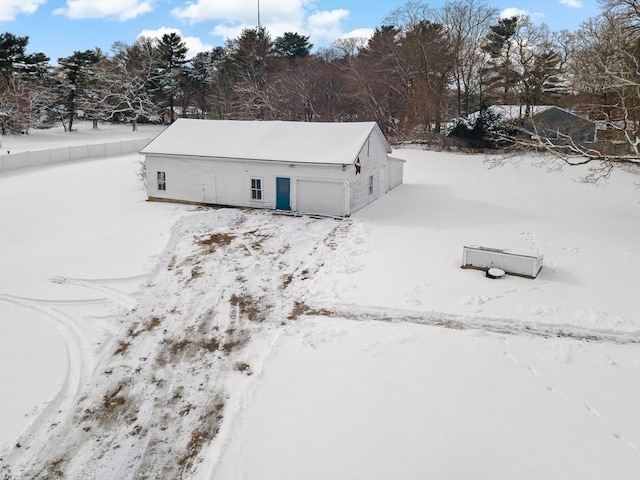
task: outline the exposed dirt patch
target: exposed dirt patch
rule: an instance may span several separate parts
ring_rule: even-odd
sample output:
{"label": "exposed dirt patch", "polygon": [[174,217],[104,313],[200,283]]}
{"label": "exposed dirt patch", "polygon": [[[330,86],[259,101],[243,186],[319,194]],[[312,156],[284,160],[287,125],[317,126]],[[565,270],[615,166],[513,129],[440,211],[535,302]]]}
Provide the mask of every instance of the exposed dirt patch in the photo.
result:
{"label": "exposed dirt patch", "polygon": [[104,395],[102,403],[102,408],[104,413],[109,414],[115,413],[118,408],[125,404],[127,400],[126,396],[122,392],[125,387],[125,383],[120,383],[115,389],[108,393]]}
{"label": "exposed dirt patch", "polygon": [[240,294],[233,294],[230,299],[231,305],[238,307],[240,314],[247,317],[250,321],[257,322],[263,322],[265,319],[265,315],[256,299],[249,293],[244,293]]}
{"label": "exposed dirt patch", "polygon": [[314,315],[325,316],[330,317],[335,316],[335,313],[329,310],[325,309],[314,309],[309,306],[305,303],[300,301],[295,301],[291,312],[287,318],[290,320],[295,320],[301,315]]}
{"label": "exposed dirt patch", "polygon": [[200,336],[194,339],[184,338],[178,341],[170,339],[164,341],[165,347],[156,358],[156,364],[162,366],[171,363],[176,363],[184,358],[189,359],[199,359],[202,355],[202,350],[213,353],[221,349],[222,344],[220,340],[214,336],[200,338]]}
{"label": "exposed dirt patch", "polygon": [[180,416],[184,416],[189,414],[195,407],[190,403],[188,403],[179,411]]}
{"label": "exposed dirt patch", "polygon": [[282,289],[286,289],[291,283],[293,279],[293,275],[291,274],[287,274],[283,276],[282,283]]}
{"label": "exposed dirt patch", "polygon": [[117,349],[114,351],[114,355],[124,355],[127,351],[130,345],[130,343],[126,341],[122,340],[119,340]]}
{"label": "exposed dirt patch", "polygon": [[[161,321],[162,320],[158,317],[155,316],[145,323],[140,322],[134,329],[134,326],[130,327],[127,333],[127,336],[133,339],[140,335],[143,332],[148,332],[160,325]],[[128,350],[129,342],[120,339],[118,349],[114,354],[123,354]]]}
{"label": "exposed dirt patch", "polygon": [[173,339],[166,339],[161,342],[164,346],[164,348],[160,349],[155,360],[155,364],[159,366],[164,366],[170,363],[175,364],[180,358],[189,354],[194,347],[193,343],[188,339],[177,340]]}
{"label": "exposed dirt patch", "polygon": [[173,394],[170,399],[170,403],[174,403],[180,400],[184,397],[184,387],[182,386],[178,386],[175,390]]}
{"label": "exposed dirt patch", "polygon": [[221,397],[217,397],[212,404],[208,406],[198,420],[199,427],[192,432],[189,442],[183,455],[176,461],[181,468],[182,473],[188,471],[193,464],[195,457],[199,454],[203,447],[216,437],[219,431],[223,418],[224,402]]}
{"label": "exposed dirt patch", "polygon": [[[219,433],[227,399],[224,384],[229,377],[234,381],[246,381],[255,373],[244,352],[253,337],[264,329],[276,328],[279,322],[305,315],[330,313],[312,308],[303,301],[295,302],[298,282],[313,276],[327,248],[322,239],[331,230],[339,238],[343,233],[333,225],[319,225],[303,219],[273,223],[268,214],[263,221],[252,211],[250,221],[219,224],[216,218],[206,222],[194,218],[176,230],[176,245],[165,258],[168,263],[149,284],[144,298],[107,353],[112,356],[100,370],[102,379],[86,390],[87,398],[77,402],[72,425],[60,437],[59,444],[46,450],[33,468],[39,472],[37,478],[57,478],[52,471],[62,478],[90,476],[103,467],[122,469],[127,475],[142,479],[161,478],[187,478]],[[78,465],[70,456],[84,445],[93,450],[86,465]],[[128,443],[141,442],[145,443],[142,449],[129,449]],[[59,457],[66,460],[58,469],[51,462]],[[214,226],[216,232],[201,230],[205,224]]]}
{"label": "exposed dirt patch", "polygon": [[191,268],[191,275],[189,279],[187,280],[189,281],[193,280],[202,276],[202,270],[201,266],[197,265]]}
{"label": "exposed dirt patch", "polygon": [[245,374],[249,376],[253,373],[249,364],[245,362],[236,362],[234,365],[234,370]]}
{"label": "exposed dirt patch", "polygon": [[217,351],[220,347],[220,342],[217,338],[213,337],[210,338],[202,341],[201,346],[203,348],[209,352],[213,352]]}
{"label": "exposed dirt patch", "polygon": [[[67,461],[66,458],[61,457],[57,459],[48,463],[45,467],[44,471],[37,474],[35,478],[45,478],[49,479],[58,478],[65,478],[64,466]],[[11,480],[10,476],[7,480]]]}
{"label": "exposed dirt patch", "polygon": [[323,239],[323,243],[331,249],[335,250],[340,243],[341,238],[345,236],[349,227],[349,224],[345,222],[341,222]]}
{"label": "exposed dirt patch", "polygon": [[145,324],[144,328],[146,331],[150,331],[160,325],[161,322],[159,317],[153,317]]}
{"label": "exposed dirt patch", "polygon": [[258,229],[254,229],[254,230],[246,232],[244,235],[245,239],[251,247],[252,249],[257,250],[262,250],[264,241],[272,237],[271,235],[262,233],[260,233]]}
{"label": "exposed dirt patch", "polygon": [[199,245],[205,249],[206,253],[212,253],[220,246],[229,246],[236,237],[235,235],[226,233],[213,233],[199,238],[195,236],[195,243]]}
{"label": "exposed dirt patch", "polygon": [[187,349],[192,345],[191,341],[187,339],[183,339],[179,341],[169,341],[169,351],[173,357],[177,356],[181,354],[184,354]]}
{"label": "exposed dirt patch", "polygon": [[308,312],[311,308],[306,304],[302,302],[296,301],[295,302],[291,312],[287,318],[290,320],[294,320],[298,318],[299,316],[304,314]]}
{"label": "exposed dirt patch", "polygon": [[[109,428],[122,416],[127,423],[133,424],[137,420],[135,408],[131,403],[126,391],[129,386],[128,381],[121,381],[118,385],[102,396],[100,403],[92,407],[86,408],[83,412],[81,419],[84,422],[97,422],[103,427]],[[85,431],[91,431],[90,425],[85,425]]]}
{"label": "exposed dirt patch", "polygon": [[222,345],[221,348],[227,355],[234,350],[241,348],[247,344],[250,339],[250,335],[248,331],[244,330],[237,330],[232,328],[226,331],[227,338]]}

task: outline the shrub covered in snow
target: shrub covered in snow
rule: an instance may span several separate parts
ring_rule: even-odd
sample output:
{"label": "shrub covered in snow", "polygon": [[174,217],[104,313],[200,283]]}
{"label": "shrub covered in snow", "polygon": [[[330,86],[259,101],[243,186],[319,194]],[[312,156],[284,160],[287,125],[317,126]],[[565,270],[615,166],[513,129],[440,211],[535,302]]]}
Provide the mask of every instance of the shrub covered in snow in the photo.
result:
{"label": "shrub covered in snow", "polygon": [[469,141],[469,146],[485,148],[499,148],[503,143],[500,139],[504,137],[507,132],[508,128],[505,123],[502,115],[486,105],[482,105],[479,111],[473,113],[465,117],[458,117],[452,122],[452,126],[448,133],[448,136],[462,138]]}

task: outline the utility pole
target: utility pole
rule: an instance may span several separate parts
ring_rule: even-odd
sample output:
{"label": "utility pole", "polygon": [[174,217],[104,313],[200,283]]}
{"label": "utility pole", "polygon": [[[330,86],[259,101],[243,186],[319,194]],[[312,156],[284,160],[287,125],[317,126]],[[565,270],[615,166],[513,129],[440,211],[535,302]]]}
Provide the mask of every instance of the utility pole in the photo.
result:
{"label": "utility pole", "polygon": [[258,29],[259,29],[261,25],[260,18],[260,0],[257,0],[257,8],[258,6],[257,15],[257,19]]}

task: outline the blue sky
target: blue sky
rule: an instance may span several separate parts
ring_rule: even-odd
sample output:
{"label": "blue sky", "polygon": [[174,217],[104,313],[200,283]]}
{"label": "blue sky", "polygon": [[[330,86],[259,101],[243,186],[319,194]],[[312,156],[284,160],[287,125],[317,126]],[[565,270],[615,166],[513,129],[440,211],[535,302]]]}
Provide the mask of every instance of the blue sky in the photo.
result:
{"label": "blue sky", "polygon": [[[139,35],[158,36],[170,31],[177,31],[187,43],[190,55],[224,44],[225,38],[236,38],[243,28],[256,26],[259,4],[261,21],[273,38],[287,31],[308,35],[315,47],[327,47],[334,39],[355,36],[366,37],[377,27],[383,24],[383,19],[393,10],[405,4],[407,0],[0,0],[0,31],[30,37],[28,52],[43,52],[55,62],[59,57],[71,55],[75,50],[85,50],[97,47],[109,53],[113,42],[120,41],[131,45]],[[498,9],[506,17],[518,12],[529,14],[536,23],[545,23],[553,30],[575,30],[585,20],[598,14],[600,10],[596,0],[486,0],[489,5]],[[426,4],[435,9],[442,6],[447,0],[424,0]]]}

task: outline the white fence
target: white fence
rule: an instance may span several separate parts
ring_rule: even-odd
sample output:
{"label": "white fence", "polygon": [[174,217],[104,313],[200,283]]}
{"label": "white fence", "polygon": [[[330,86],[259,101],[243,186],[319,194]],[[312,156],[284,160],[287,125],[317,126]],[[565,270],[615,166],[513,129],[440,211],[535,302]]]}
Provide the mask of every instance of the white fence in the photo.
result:
{"label": "white fence", "polygon": [[11,154],[4,154],[0,155],[0,172],[32,167],[47,165],[69,161],[110,156],[114,156],[138,152],[152,140],[152,138],[147,138],[143,139],[136,139],[105,143],[73,146],[35,151],[30,151]]}
{"label": "white fence", "polygon": [[543,259],[543,255],[534,256],[508,252],[503,250],[477,246],[463,246],[463,255],[462,268],[471,268],[483,270],[491,268],[498,268],[509,274],[521,276],[529,278],[535,278],[542,267]]}

